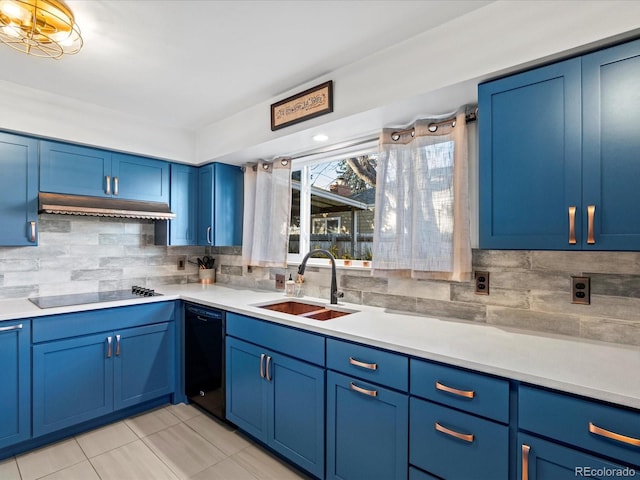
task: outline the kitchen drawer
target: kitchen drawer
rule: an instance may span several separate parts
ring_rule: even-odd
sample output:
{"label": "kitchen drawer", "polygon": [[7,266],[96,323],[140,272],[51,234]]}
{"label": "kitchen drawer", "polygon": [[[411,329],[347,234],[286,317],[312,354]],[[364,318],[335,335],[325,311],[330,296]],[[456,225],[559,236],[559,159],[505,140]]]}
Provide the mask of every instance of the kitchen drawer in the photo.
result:
{"label": "kitchen drawer", "polygon": [[120,329],[170,321],[174,319],[175,301],[161,302],[111,308],[107,308],[33,318],[32,341],[36,343]]}
{"label": "kitchen drawer", "polygon": [[324,337],[311,333],[242,315],[231,313],[227,313],[227,334],[255,344],[264,346],[270,349],[305,361],[324,366],[325,362],[325,341]]}
{"label": "kitchen drawer", "polygon": [[411,393],[414,395],[504,423],[509,423],[509,381],[435,363],[411,359]]}
{"label": "kitchen drawer", "polygon": [[640,468],[640,411],[622,408],[560,393],[522,385],[519,390],[519,429],[524,430],[585,449],[635,466]]}
{"label": "kitchen drawer", "polygon": [[398,354],[366,346],[329,338],[327,342],[327,368],[383,385],[403,391],[408,391],[408,358]]}
{"label": "kitchen drawer", "polygon": [[508,456],[509,442],[509,427],[433,403],[412,397],[410,401],[410,463],[437,476],[449,479],[507,480],[509,468]]}

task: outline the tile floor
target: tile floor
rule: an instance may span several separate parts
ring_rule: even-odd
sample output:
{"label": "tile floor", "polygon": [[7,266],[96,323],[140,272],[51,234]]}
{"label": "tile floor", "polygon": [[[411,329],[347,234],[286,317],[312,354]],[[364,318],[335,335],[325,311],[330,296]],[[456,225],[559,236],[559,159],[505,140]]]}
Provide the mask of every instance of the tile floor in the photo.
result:
{"label": "tile floor", "polygon": [[12,458],[0,461],[0,479],[5,480],[177,480],[292,480],[309,478],[274,457],[228,426],[204,414],[193,406],[181,404],[165,407],[100,428]]}

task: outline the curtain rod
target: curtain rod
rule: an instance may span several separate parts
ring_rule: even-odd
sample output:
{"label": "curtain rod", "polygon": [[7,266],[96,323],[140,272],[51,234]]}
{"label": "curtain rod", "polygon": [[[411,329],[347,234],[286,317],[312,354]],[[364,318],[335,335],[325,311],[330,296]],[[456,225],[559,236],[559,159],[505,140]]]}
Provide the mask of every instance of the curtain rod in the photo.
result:
{"label": "curtain rod", "polygon": [[[415,127],[395,131],[391,133],[391,139],[394,141],[398,141],[402,135],[410,134],[413,138],[415,135]],[[453,122],[451,126],[455,128],[455,117],[437,122],[433,122],[428,125],[429,131],[434,132],[441,126],[446,125]],[[473,122],[477,120],[478,110],[477,106],[472,110],[465,112],[465,123],[469,123]]]}
{"label": "curtain rod", "polygon": [[[322,149],[315,150],[311,152],[303,153],[296,156],[289,156],[285,158],[293,161],[322,154],[336,152],[346,148],[352,148],[379,140],[378,136],[369,138],[356,140],[352,142],[339,144]],[[477,120],[478,112],[478,108],[476,104],[465,112],[465,120],[467,124]],[[392,133],[392,139],[396,141],[404,134],[411,133],[412,137],[415,133],[413,128],[407,128],[409,129],[399,130]],[[429,127],[433,126],[437,127],[448,123],[455,119],[453,116],[452,118],[430,124]],[[399,137],[394,138],[395,134]]]}

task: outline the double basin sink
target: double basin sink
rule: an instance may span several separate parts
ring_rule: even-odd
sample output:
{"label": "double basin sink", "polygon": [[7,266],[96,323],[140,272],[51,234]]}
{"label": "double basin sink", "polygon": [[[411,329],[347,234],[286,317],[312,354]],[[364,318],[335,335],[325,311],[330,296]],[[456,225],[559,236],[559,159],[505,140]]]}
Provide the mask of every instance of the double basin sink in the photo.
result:
{"label": "double basin sink", "polygon": [[258,307],[270,310],[315,320],[324,321],[355,313],[356,311],[330,307],[329,309],[326,305],[303,302],[294,300],[287,300],[258,305]]}

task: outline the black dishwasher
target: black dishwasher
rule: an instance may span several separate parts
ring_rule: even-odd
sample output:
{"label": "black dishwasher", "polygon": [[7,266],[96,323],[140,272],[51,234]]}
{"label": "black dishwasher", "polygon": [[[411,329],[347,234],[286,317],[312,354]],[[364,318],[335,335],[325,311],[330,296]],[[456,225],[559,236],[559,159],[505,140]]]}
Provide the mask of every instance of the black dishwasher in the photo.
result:
{"label": "black dishwasher", "polygon": [[225,311],[218,310],[187,303],[185,307],[185,393],[190,401],[220,419],[225,420]]}

